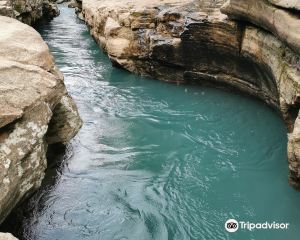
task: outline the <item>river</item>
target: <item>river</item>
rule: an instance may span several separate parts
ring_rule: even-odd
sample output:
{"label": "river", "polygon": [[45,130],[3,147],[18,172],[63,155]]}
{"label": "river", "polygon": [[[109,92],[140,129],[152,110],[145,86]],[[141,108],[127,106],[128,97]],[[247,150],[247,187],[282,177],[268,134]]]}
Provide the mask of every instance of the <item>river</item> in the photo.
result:
{"label": "river", "polygon": [[[22,239],[55,240],[74,240],[78,239],[99,240],[115,240],[119,239],[140,240],[152,239],[159,240],[210,239],[279,239],[298,239],[300,235],[300,194],[289,186],[287,181],[286,130],[282,120],[277,113],[261,102],[239,94],[193,85],[174,85],[143,77],[112,67],[107,57],[93,40],[86,25],[75,16],[73,9],[61,5],[61,14],[51,22],[39,25],[38,30],[49,45],[58,66],[64,74],[66,86],[76,102],[84,122],[83,128],[67,148],[58,167],[54,169],[44,182],[43,186],[26,205],[30,213],[23,217],[17,235]],[[229,218],[253,222],[286,222],[290,224],[288,230],[262,230],[250,231],[241,229],[234,233],[227,233],[224,228],[224,223]]]}

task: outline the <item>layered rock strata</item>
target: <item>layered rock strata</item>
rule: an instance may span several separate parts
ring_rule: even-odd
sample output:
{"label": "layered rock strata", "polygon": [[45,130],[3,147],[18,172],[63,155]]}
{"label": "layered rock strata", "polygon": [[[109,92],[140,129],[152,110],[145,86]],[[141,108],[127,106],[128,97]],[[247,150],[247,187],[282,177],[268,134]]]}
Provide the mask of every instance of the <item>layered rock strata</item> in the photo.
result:
{"label": "layered rock strata", "polygon": [[48,144],[59,143],[67,143],[78,131],[82,123],[75,104],[67,92],[63,80],[63,76],[55,66],[53,58],[46,44],[34,29],[14,19],[6,17],[0,17],[0,133],[0,224],[14,207],[20,202],[35,191],[41,184],[47,164],[46,155]]}
{"label": "layered rock strata", "polygon": [[283,42],[296,52],[300,53],[300,8],[299,11],[293,10],[300,7],[300,1],[289,1],[288,5],[288,1],[264,0],[242,0],[244,1],[236,0],[229,0],[222,8],[222,12],[228,15],[230,18],[250,22],[272,33]]}
{"label": "layered rock strata", "polygon": [[298,11],[299,7],[298,1],[254,0],[232,1],[218,0],[214,1],[206,0],[114,0],[82,0],[82,12],[85,20],[91,29],[91,33],[96,40],[108,54],[113,64],[138,74],[150,76],[165,81],[177,83],[187,83],[193,81],[203,84],[224,86],[236,89],[259,98],[281,112],[286,122],[289,133],[288,154],[290,173],[290,181],[294,186],[299,187],[300,177],[300,147],[298,143],[300,136],[299,98],[300,90],[300,64],[299,31],[300,27]]}
{"label": "layered rock strata", "polygon": [[32,25],[38,20],[42,18],[52,19],[54,17],[59,15],[59,11],[57,6],[56,3],[55,3],[50,0],[34,0],[36,1],[28,0],[0,0],[0,15],[15,18],[27,24]]}

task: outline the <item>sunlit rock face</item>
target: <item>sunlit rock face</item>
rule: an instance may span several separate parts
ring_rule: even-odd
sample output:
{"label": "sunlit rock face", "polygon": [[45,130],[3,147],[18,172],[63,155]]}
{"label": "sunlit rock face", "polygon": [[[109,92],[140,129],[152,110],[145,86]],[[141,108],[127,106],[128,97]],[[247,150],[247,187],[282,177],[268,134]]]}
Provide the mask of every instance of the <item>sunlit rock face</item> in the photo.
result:
{"label": "sunlit rock face", "polygon": [[36,1],[28,0],[3,0],[1,1],[0,2],[0,15],[15,18],[27,24],[31,25],[43,17],[50,19],[60,14],[57,5],[53,2],[55,1],[47,0],[34,0]]}
{"label": "sunlit rock face", "polygon": [[13,234],[8,233],[0,233],[0,240],[19,240],[12,235]]}
{"label": "sunlit rock face", "polygon": [[96,40],[108,54],[113,64],[138,74],[151,76],[161,80],[178,83],[184,83],[195,81],[202,84],[217,85],[224,85],[252,95],[261,99],[280,111],[285,119],[289,134],[288,152],[290,172],[290,181],[295,187],[299,187],[300,177],[300,147],[298,143],[298,121],[300,81],[300,38],[299,6],[298,1],[257,0],[232,1],[188,0],[183,1],[169,0],[118,0],[114,1],[106,0],[82,0],[82,12],[85,20],[91,28],[91,33]]}
{"label": "sunlit rock face", "polygon": [[31,194],[40,186],[47,165],[46,156],[48,144],[57,143],[67,143],[80,129],[82,122],[78,114],[76,106],[67,92],[63,82],[63,76],[55,66],[53,59],[46,44],[34,29],[14,19],[6,17],[0,17],[0,131],[0,187],[1,191],[0,200],[0,224],[18,203]]}

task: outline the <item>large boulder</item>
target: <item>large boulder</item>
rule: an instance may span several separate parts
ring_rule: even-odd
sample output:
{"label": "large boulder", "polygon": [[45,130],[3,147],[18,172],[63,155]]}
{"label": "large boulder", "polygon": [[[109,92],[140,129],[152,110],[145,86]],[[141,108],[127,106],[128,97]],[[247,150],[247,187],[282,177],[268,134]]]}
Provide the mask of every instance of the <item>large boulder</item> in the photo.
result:
{"label": "large boulder", "polygon": [[67,143],[78,131],[82,124],[76,106],[66,90],[63,80],[63,76],[55,66],[53,59],[46,44],[34,29],[14,19],[0,16],[0,130],[0,224],[16,205],[39,188],[43,179],[45,170],[47,166],[46,154],[48,144],[57,143]]}

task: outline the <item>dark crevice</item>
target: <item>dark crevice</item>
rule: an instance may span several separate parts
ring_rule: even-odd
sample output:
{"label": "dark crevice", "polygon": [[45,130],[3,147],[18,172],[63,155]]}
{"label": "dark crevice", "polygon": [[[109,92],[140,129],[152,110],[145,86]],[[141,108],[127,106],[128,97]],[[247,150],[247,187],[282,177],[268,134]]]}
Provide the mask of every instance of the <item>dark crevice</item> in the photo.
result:
{"label": "dark crevice", "polygon": [[240,56],[242,51],[242,46],[245,33],[246,28],[246,24],[245,24],[242,22],[238,22],[237,27],[237,39],[239,46],[238,45],[239,51]]}
{"label": "dark crevice", "polygon": [[33,193],[15,207],[6,219],[0,226],[0,232],[8,232],[13,233],[13,235],[21,240],[30,240],[30,233],[24,231],[24,229],[28,229],[24,225],[31,223],[25,220],[28,219],[37,214],[35,211],[37,205],[39,205],[38,209],[42,209],[45,204],[46,199],[43,198],[45,193],[49,192],[57,184],[60,179],[60,175],[63,168],[67,165],[66,160],[71,156],[72,150],[69,146],[65,146],[61,144],[53,144],[48,147],[47,156],[47,160],[48,164],[42,184],[38,191]]}

